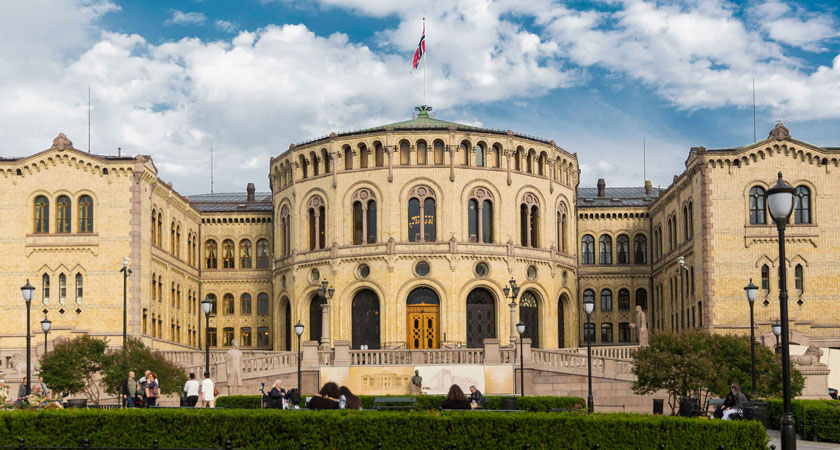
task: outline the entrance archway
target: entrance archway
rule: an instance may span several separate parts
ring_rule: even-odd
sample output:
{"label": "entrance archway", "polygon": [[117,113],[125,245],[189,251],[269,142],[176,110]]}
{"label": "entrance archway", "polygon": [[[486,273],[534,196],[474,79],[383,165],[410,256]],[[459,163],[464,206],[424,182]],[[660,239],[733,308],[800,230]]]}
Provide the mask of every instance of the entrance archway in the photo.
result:
{"label": "entrance archway", "polygon": [[560,296],[557,307],[558,311],[558,348],[565,348],[565,305],[569,303],[567,295],[565,293]]}
{"label": "entrance archway", "polygon": [[407,337],[406,341],[408,349],[433,349],[439,347],[439,321],[440,301],[436,292],[428,287],[420,287],[411,291],[406,300]]}
{"label": "entrance archway", "polygon": [[526,291],[521,298],[519,308],[519,319],[526,324],[525,332],[522,337],[531,339],[531,348],[539,348],[539,306],[536,294],[532,291]]}
{"label": "entrance archway", "polygon": [[378,297],[374,292],[368,289],[365,289],[358,292],[354,297],[352,303],[352,349],[359,349],[363,345],[367,345],[369,349],[380,349],[380,305]]}
{"label": "entrance archway", "polygon": [[321,305],[327,303],[323,298],[316,294],[310,299],[309,316],[309,339],[320,343],[322,333],[322,316]]}
{"label": "entrance archway", "polygon": [[285,297],[280,302],[284,303],[282,311],[284,311],[284,317],[283,321],[284,327],[283,334],[285,342],[283,346],[286,351],[291,351],[292,346],[291,331],[291,309],[289,299]]}
{"label": "entrance archway", "polygon": [[468,294],[466,305],[466,314],[467,348],[483,348],[484,343],[484,339],[496,337],[496,322],[495,303],[493,295],[486,289],[482,288],[475,288]]}

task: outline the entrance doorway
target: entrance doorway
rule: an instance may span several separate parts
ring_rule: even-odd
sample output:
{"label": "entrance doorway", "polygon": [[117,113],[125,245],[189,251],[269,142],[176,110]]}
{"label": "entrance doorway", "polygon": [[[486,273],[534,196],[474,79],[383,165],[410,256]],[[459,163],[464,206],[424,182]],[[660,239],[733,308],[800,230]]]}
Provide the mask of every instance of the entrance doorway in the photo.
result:
{"label": "entrance doorway", "polygon": [[494,298],[490,292],[483,288],[476,288],[468,294],[466,307],[467,315],[466,319],[467,343],[467,348],[483,348],[484,344],[484,339],[496,337],[495,323],[496,319]]}
{"label": "entrance doorway", "polygon": [[406,301],[406,314],[407,348],[412,349],[434,349],[439,348],[439,327],[440,303],[438,295],[431,288],[421,287],[413,290],[409,295]]}

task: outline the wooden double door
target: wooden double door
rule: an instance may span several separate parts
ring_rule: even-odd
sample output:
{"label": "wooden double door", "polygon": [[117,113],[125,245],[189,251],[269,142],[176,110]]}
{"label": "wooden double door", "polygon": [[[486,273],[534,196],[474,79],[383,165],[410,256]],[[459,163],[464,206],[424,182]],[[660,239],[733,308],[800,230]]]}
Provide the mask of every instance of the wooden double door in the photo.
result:
{"label": "wooden double door", "polygon": [[439,305],[424,304],[407,306],[407,325],[406,323],[407,337],[406,341],[409,349],[434,349],[439,348],[439,336],[440,318]]}

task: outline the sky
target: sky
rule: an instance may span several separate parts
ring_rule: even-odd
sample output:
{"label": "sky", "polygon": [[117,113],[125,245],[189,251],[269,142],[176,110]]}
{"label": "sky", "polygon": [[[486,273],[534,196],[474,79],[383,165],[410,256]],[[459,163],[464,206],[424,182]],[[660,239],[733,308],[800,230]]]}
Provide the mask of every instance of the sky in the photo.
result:
{"label": "sky", "polygon": [[[8,0],[0,5],[0,157],[26,156],[47,148],[59,132],[65,133],[77,148],[99,154],[151,154],[162,178],[184,195],[210,191],[210,146],[214,149],[215,192],[242,192],[249,181],[267,192],[269,158],[283,153],[292,142],[409,119],[416,106],[428,102],[437,118],[553,139],[559,146],[579,156],[582,186],[594,186],[598,178],[605,178],[608,186],[641,186],[646,178],[665,188],[682,169],[690,147],[727,148],[753,144],[753,86],[754,82],[756,136],[759,141],[782,119],[795,138],[815,145],[840,147],[840,4],[834,0],[794,1],[772,0],[565,0],[143,0]],[[411,74],[411,61],[426,18],[428,99],[424,101],[422,69]],[[90,139],[88,143],[88,91],[90,95]]]}

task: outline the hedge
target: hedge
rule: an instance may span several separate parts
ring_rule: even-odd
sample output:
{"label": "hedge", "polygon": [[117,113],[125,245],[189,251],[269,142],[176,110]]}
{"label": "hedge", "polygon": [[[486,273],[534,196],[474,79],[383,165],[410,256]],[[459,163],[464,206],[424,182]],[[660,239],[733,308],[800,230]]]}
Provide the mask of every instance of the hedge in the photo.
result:
{"label": "hedge", "polygon": [[[814,424],[816,421],[817,440],[827,442],[840,442],[840,401],[834,400],[798,400],[794,399],[791,403],[791,409],[796,421],[796,429],[805,439],[814,440]],[[767,423],[769,428],[780,429],[780,420],[783,410],[783,401],[779,399],[770,399],[768,407],[768,418]]]}
{"label": "hedge", "polygon": [[532,449],[592,449],[596,444],[605,449],[659,449],[663,443],[666,449],[716,449],[723,445],[726,449],[765,450],[769,438],[759,422],[702,420],[674,417],[625,414],[516,413],[462,412],[298,411],[262,410],[158,409],[124,409],[120,410],[70,410],[14,411],[0,413],[0,446],[16,446],[20,437],[30,446],[73,446],[88,438],[90,446],[109,448],[151,446],[153,439],[159,439],[159,447],[194,448],[222,448],[229,439],[234,448],[299,449],[305,441],[308,449],[371,449],[381,442],[383,449],[418,450],[451,448],[454,443],[460,449],[472,448],[512,450],[525,448],[527,444]]}
{"label": "hedge", "polygon": [[[542,396],[516,396],[517,409],[535,412],[549,412],[553,409],[560,409],[581,410],[585,409],[585,399],[577,397]],[[230,409],[258,409],[260,405],[260,395],[244,395],[242,396],[227,396],[217,397],[216,406]],[[438,395],[422,395],[417,397],[417,409],[422,410],[439,409],[446,396]],[[372,409],[375,397],[406,397],[404,396],[364,396],[360,396],[363,409]],[[488,409],[501,409],[502,396],[485,396],[488,400]]]}

